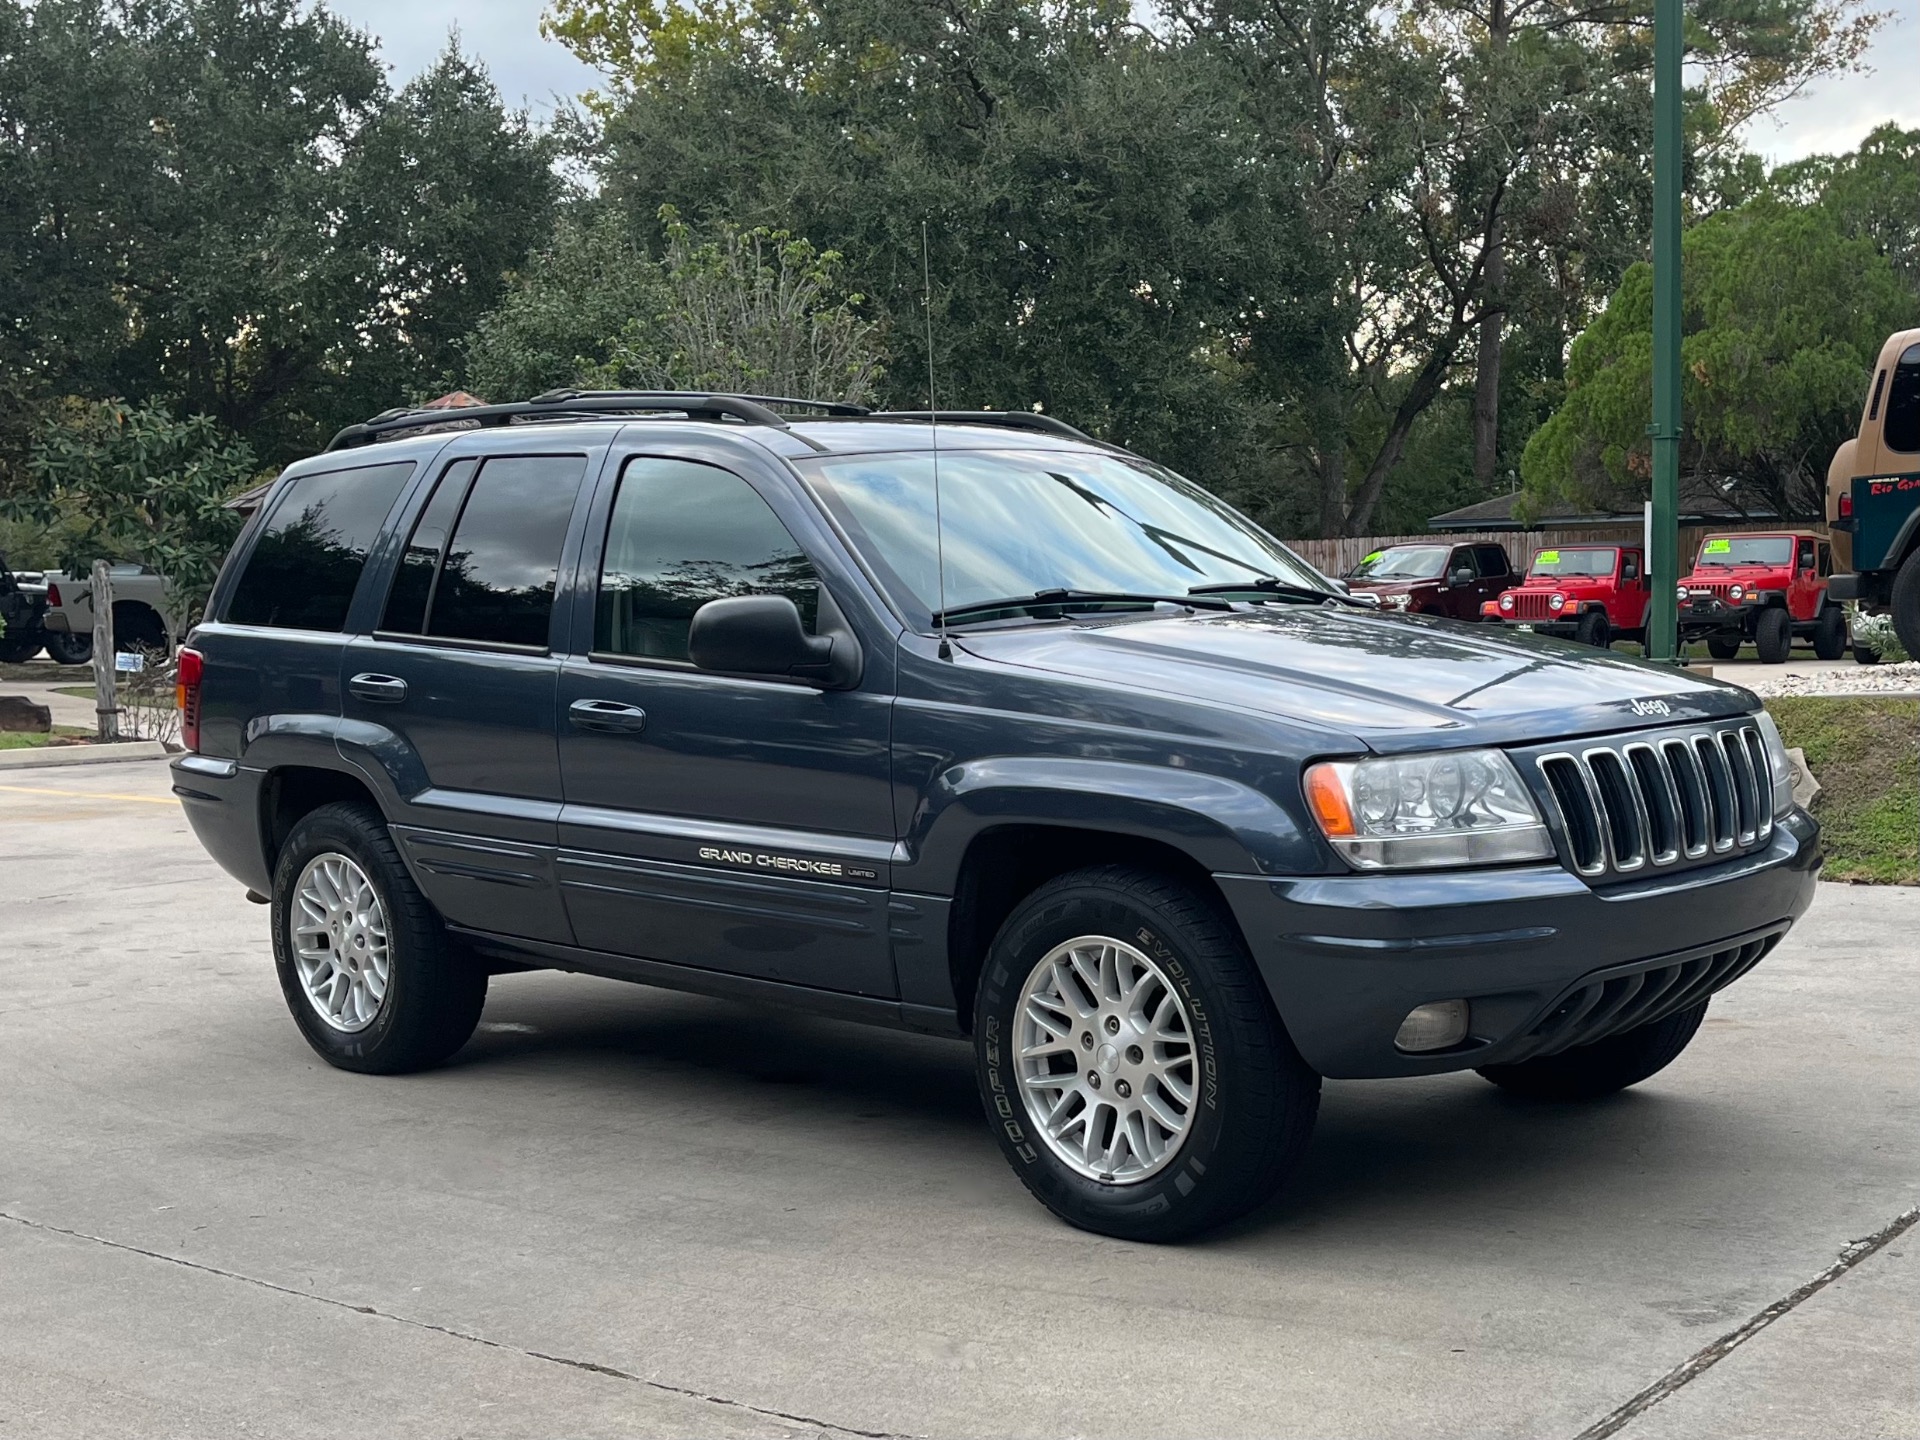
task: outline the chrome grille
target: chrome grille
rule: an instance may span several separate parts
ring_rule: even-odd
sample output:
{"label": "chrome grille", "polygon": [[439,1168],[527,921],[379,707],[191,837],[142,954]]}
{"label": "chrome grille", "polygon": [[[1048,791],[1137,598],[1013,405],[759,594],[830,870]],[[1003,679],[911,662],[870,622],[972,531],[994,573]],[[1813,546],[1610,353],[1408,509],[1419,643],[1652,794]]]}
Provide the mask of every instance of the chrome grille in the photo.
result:
{"label": "chrome grille", "polygon": [[1559,816],[1571,867],[1583,877],[1621,876],[1745,851],[1769,840],[1772,830],[1772,780],[1758,726],[1745,722],[1716,729],[1611,739],[1539,756],[1536,762]]}

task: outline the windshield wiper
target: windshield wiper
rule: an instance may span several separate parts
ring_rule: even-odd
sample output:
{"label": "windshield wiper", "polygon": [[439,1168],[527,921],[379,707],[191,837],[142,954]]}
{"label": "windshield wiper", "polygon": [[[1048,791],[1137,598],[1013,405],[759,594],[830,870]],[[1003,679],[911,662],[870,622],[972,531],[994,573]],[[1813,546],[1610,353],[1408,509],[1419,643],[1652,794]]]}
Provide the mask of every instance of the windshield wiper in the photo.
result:
{"label": "windshield wiper", "polygon": [[1246,581],[1220,582],[1193,587],[1189,592],[1190,596],[1200,597],[1250,592],[1261,595],[1319,603],[1337,601],[1352,605],[1362,604],[1350,596],[1336,591],[1324,591],[1310,587],[1291,584],[1272,577],[1263,576]]}
{"label": "windshield wiper", "polygon": [[1036,590],[1028,595],[972,602],[950,607],[944,612],[935,612],[930,618],[935,625],[950,624],[972,617],[1004,611],[1097,606],[1111,603],[1168,604],[1189,608],[1232,610],[1232,602],[1197,594],[1177,596],[1147,593],[1094,591],[1060,588]]}

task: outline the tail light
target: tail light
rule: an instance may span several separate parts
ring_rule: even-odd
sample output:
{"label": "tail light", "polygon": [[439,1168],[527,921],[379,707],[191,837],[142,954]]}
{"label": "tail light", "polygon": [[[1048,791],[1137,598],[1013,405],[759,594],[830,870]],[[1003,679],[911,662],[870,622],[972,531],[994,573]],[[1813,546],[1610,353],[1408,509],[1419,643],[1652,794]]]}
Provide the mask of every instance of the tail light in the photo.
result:
{"label": "tail light", "polygon": [[200,743],[200,693],[205,661],[200,653],[190,648],[183,648],[178,652],[176,675],[176,697],[180,715],[180,737],[185,750],[197,753]]}
{"label": "tail light", "polygon": [[1837,510],[1839,518],[1851,518],[1854,510],[1853,495],[1844,492],[1838,497]]}
{"label": "tail light", "polygon": [[47,589],[47,603],[50,608],[60,608],[63,603],[57,583],[49,582]]}

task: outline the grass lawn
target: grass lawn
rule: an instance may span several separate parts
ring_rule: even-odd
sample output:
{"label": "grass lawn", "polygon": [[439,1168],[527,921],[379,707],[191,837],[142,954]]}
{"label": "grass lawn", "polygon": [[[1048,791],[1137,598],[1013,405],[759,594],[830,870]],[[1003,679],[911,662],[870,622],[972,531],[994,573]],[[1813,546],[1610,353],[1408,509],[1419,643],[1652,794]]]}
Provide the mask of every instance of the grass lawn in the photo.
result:
{"label": "grass lawn", "polygon": [[92,732],[73,727],[55,726],[52,734],[29,732],[0,732],[0,750],[26,749],[45,745],[51,740],[86,739]]}
{"label": "grass lawn", "polygon": [[1803,747],[1810,768],[1823,788],[1811,808],[1824,827],[1827,856],[1824,878],[1875,883],[1920,883],[1920,699],[1861,696],[1774,698],[1766,701],[1789,747]]}

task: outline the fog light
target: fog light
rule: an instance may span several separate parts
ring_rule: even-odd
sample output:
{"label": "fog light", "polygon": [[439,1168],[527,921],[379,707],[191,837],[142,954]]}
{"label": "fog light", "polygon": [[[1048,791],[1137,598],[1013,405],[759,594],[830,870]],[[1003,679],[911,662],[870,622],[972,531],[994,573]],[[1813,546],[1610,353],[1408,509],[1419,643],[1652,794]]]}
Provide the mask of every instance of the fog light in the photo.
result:
{"label": "fog light", "polygon": [[1456,999],[1420,1005],[1408,1013],[1395,1036],[1395,1047],[1406,1052],[1427,1052],[1445,1049],[1458,1044],[1468,1036],[1469,1005],[1465,1000]]}

